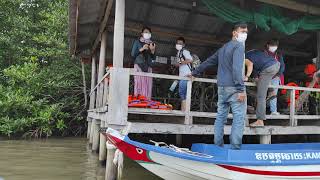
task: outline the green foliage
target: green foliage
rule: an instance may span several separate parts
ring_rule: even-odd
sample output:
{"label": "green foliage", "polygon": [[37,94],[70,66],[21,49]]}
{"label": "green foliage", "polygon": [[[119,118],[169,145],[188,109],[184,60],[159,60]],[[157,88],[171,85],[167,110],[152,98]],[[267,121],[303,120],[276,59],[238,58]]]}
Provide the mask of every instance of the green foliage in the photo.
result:
{"label": "green foliage", "polygon": [[75,135],[81,133],[84,123],[84,118],[86,107],[83,106],[83,98],[80,62],[70,59],[68,54],[67,35],[68,26],[67,22],[68,18],[67,12],[68,6],[68,1],[64,0],[45,1],[41,0],[0,0],[0,24],[4,27],[0,29],[0,135],[8,135],[6,136],[18,135],[39,137],[53,135]]}

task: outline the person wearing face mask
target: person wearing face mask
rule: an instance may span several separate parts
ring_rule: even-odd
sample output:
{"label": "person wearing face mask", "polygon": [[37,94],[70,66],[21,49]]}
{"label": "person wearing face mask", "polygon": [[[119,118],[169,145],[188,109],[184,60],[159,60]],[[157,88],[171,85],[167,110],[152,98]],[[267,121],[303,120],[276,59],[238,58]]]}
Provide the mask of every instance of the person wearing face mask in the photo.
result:
{"label": "person wearing face mask", "polygon": [[[274,58],[268,55],[262,51],[256,50],[251,50],[246,53],[246,66],[247,64],[249,70],[253,68],[253,72],[256,77],[258,77],[257,86],[257,104],[256,113],[257,121],[254,122],[249,125],[252,127],[260,127],[264,126],[264,120],[266,120],[266,100],[268,89],[268,87],[272,79],[279,71],[280,67],[280,63]],[[248,77],[252,74],[247,74],[246,77]]]}
{"label": "person wearing face mask", "polygon": [[[275,75],[271,81],[271,84],[274,85],[283,85],[284,83],[284,78],[285,64],[283,58],[283,56],[277,51],[279,44],[279,40],[277,39],[271,39],[266,43],[265,48],[266,46],[265,53],[268,55],[272,57],[277,60],[280,64],[280,68],[278,73]],[[270,96],[274,96],[275,97],[271,99],[269,103],[270,107],[271,115],[277,115],[281,114],[277,111],[277,98],[278,88],[274,88]]]}
{"label": "person wearing face mask", "polygon": [[223,140],[224,132],[224,123],[226,120],[231,106],[233,116],[233,120],[230,138],[231,149],[240,149],[242,142],[245,118],[247,106],[246,97],[246,92],[244,82],[244,61],[245,49],[244,44],[247,38],[247,24],[243,22],[240,22],[235,24],[232,30],[232,39],[224,45],[192,72],[192,76],[200,76],[207,68],[218,65],[217,81],[218,89],[218,106],[217,115],[214,126],[214,143],[219,146],[223,146],[224,142]]}
{"label": "person wearing face mask", "polygon": [[[131,55],[134,61],[134,70],[138,72],[145,72],[152,73],[152,69],[151,66],[152,62],[155,58],[155,50],[156,46],[155,44],[151,39],[151,29],[148,27],[143,27],[141,31],[141,35],[138,39],[134,41],[132,48]],[[140,95],[144,96],[148,99],[151,99],[152,91],[152,77],[134,76],[134,95],[136,96]]]}
{"label": "person wearing face mask", "polygon": [[[186,49],[185,48],[185,40],[183,37],[179,37],[176,41],[176,45],[178,64],[177,62],[176,66],[179,67],[179,76],[181,77],[185,77],[190,74],[191,74],[191,68],[192,70],[191,64],[193,60],[193,59],[190,52]],[[180,80],[179,83],[179,94],[181,101],[181,110],[184,111],[185,111],[186,102],[187,84],[187,80]]]}

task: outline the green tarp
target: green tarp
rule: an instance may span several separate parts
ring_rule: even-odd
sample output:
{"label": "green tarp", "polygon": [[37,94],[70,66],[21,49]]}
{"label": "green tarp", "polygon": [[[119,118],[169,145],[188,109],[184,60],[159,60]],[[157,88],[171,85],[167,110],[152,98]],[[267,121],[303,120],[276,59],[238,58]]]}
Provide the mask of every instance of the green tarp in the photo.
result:
{"label": "green tarp", "polygon": [[304,16],[298,19],[293,20],[282,15],[279,9],[273,6],[267,5],[263,5],[259,12],[252,12],[239,8],[226,0],[202,0],[205,5],[206,5],[210,12],[223,19],[226,21],[234,23],[234,22],[243,21],[253,23],[264,30],[268,31],[273,28],[280,32],[290,35],[296,32],[300,29],[307,30],[320,30],[320,16]]}

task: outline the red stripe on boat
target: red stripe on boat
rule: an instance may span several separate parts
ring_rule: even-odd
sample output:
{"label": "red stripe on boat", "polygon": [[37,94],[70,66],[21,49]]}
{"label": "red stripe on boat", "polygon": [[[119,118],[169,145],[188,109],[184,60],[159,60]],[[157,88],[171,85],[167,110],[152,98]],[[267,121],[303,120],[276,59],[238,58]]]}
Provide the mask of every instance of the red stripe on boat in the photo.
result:
{"label": "red stripe on boat", "polygon": [[103,133],[113,145],[114,145],[127,156],[131,159],[136,161],[153,162],[148,156],[147,152],[145,149],[139,148],[130,144],[129,144],[122,140],[111,135]]}
{"label": "red stripe on boat", "polygon": [[260,175],[280,176],[320,176],[320,172],[285,172],[273,171],[257,170],[244,168],[240,167],[225,165],[217,165],[219,166],[226,169],[233,171],[234,171],[251,174]]}

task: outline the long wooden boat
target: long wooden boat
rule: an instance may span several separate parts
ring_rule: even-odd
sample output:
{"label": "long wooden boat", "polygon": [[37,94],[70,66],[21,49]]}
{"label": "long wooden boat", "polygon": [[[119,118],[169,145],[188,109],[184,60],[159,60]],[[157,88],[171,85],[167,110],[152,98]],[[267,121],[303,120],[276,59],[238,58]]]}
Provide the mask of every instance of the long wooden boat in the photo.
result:
{"label": "long wooden boat", "polygon": [[244,144],[240,150],[232,150],[228,144],[224,148],[209,144],[193,144],[190,150],[181,148],[171,145],[166,145],[163,143],[155,143],[155,145],[146,144],[131,140],[126,136],[122,135],[118,131],[108,128],[104,134],[111,143],[113,144],[127,156],[138,163],[145,168],[160,177],[167,180],[259,180],[299,180],[315,179],[320,180],[320,143],[283,144],[271,144],[267,145],[261,144]]}

